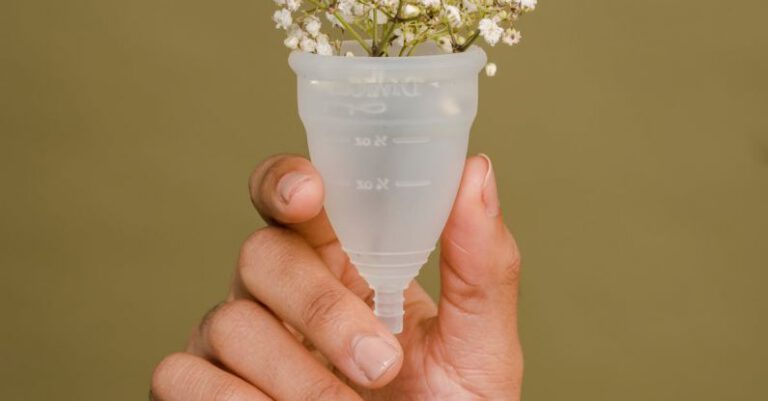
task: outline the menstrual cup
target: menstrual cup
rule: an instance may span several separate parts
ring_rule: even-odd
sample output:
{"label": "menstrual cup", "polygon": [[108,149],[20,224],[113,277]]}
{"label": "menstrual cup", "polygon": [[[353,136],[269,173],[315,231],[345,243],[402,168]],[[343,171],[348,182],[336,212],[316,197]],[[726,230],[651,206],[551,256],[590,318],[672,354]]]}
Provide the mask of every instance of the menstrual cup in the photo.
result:
{"label": "menstrual cup", "polygon": [[[478,75],[486,61],[485,52],[475,46],[462,53],[446,54],[433,45],[426,44],[412,57],[354,57],[326,56],[294,51],[288,59],[298,78],[298,97],[299,113],[306,130],[311,160],[324,180],[326,212],[343,248],[361,275],[375,292],[375,313],[394,334],[402,331],[404,291],[425,263],[433,250],[448,217],[457,193],[466,156],[470,130],[476,115],[478,98]],[[342,54],[350,50],[362,54],[356,44],[345,42]]]}

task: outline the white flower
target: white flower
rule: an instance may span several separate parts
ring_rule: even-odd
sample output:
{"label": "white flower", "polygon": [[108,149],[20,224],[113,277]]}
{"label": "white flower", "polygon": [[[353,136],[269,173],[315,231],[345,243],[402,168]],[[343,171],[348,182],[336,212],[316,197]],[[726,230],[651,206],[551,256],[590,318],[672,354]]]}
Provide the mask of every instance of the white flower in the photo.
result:
{"label": "white flower", "polygon": [[509,29],[506,30],[502,40],[504,43],[510,45],[510,46],[518,44],[521,41],[522,37],[521,33],[515,29]]}
{"label": "white flower", "polygon": [[495,76],[497,71],[497,67],[496,64],[491,62],[492,63],[488,63],[485,67],[485,72],[487,76],[491,77]]}
{"label": "white flower", "polygon": [[342,27],[341,23],[339,21],[336,17],[336,16],[329,12],[326,12],[326,17],[329,22],[335,27]]}
{"label": "white flower", "polygon": [[346,57],[355,57],[354,53],[350,51],[347,51],[345,54]]}
{"label": "white flower", "polygon": [[305,19],[304,24],[304,29],[313,37],[317,37],[320,33],[321,25],[321,21],[316,16],[310,16]]}
{"label": "white flower", "polygon": [[[376,14],[376,24],[378,25],[382,25],[387,23],[388,22],[388,18],[383,12],[379,11],[378,10],[375,14]],[[369,12],[369,17],[367,18],[371,21],[373,21],[374,17],[374,10],[372,8]]]}
{"label": "white flower", "polygon": [[329,55],[327,56],[333,55],[334,51],[333,48],[329,42],[328,36],[324,34],[320,34],[317,38],[316,50],[317,54],[322,55]]}
{"label": "white flower", "polygon": [[273,15],[273,20],[276,24],[276,28],[283,29],[288,29],[291,25],[293,21],[290,10],[285,9],[281,9],[276,11]]}
{"label": "white flower", "polygon": [[393,31],[395,38],[394,43],[398,46],[403,47],[406,43],[410,43],[414,38],[415,36],[413,32],[407,31],[404,33],[401,28],[398,28]]}
{"label": "white flower", "polygon": [[287,37],[284,42],[285,46],[293,50],[297,49],[300,41],[304,35],[304,33],[301,29],[297,24],[292,24],[287,30]]}
{"label": "white flower", "polygon": [[465,11],[469,12],[473,12],[477,11],[478,7],[477,8],[476,0],[462,0],[462,5]]}
{"label": "white flower", "polygon": [[480,34],[485,40],[489,45],[494,46],[500,40],[504,30],[500,27],[491,19],[487,18],[483,18],[479,23],[478,27]]}
{"label": "white flower", "polygon": [[307,36],[306,36],[301,39],[299,46],[301,50],[307,52],[311,52],[315,51],[317,44],[311,37]]}
{"label": "white flower", "polygon": [[298,10],[301,6],[301,0],[284,0],[286,7],[292,12],[294,12]]}
{"label": "white flower", "polygon": [[441,0],[420,0],[420,3],[426,8],[436,8],[440,6],[441,2]]}
{"label": "white flower", "polygon": [[289,37],[284,40],[284,45],[290,49],[295,50],[298,48],[299,40],[299,38],[295,37]]}
{"label": "white flower", "polygon": [[418,16],[421,12],[420,8],[412,4],[406,4],[402,9],[401,13],[401,17],[407,19],[414,18]]}
{"label": "white flower", "polygon": [[446,52],[451,52],[453,51],[453,47],[450,36],[442,36],[438,39],[437,43],[440,48]]}
{"label": "white flower", "polygon": [[[290,49],[319,54],[344,56],[346,51],[340,49],[341,41],[353,39],[370,42],[373,36],[378,40],[378,32],[391,34],[381,46],[367,46],[368,55],[375,56],[385,55],[395,57],[404,47],[408,56],[413,54],[411,46],[416,47],[427,41],[434,43],[443,52],[449,53],[463,51],[478,37],[489,46],[494,46],[501,42],[510,46],[518,44],[522,38],[520,32],[513,28],[516,19],[537,7],[539,0],[272,0],[277,6],[272,18],[277,28],[285,30],[284,45]],[[331,39],[322,32],[331,28],[338,33],[338,39]],[[496,68],[491,62],[486,69],[490,76],[495,73]],[[358,52],[357,57],[367,54]],[[379,54],[372,54],[380,50]]]}
{"label": "white flower", "polygon": [[449,5],[445,6],[444,10],[447,18],[452,27],[456,27],[460,26],[462,22],[461,13],[459,9],[455,6]]}
{"label": "white flower", "polygon": [[337,9],[342,15],[346,19],[353,15],[356,4],[355,0],[340,0],[337,4]]}

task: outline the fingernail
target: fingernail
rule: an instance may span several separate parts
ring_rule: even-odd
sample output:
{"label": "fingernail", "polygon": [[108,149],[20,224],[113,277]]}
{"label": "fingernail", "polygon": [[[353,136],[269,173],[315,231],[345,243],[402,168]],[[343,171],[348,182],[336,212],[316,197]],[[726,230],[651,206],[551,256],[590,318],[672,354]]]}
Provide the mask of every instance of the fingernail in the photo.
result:
{"label": "fingernail", "polygon": [[483,183],[482,194],[482,198],[485,205],[486,213],[489,217],[497,217],[500,213],[500,205],[495,177],[491,160],[486,154],[481,153],[478,155],[485,159],[487,166],[487,171]]}
{"label": "fingernail", "polygon": [[360,338],[354,343],[353,350],[353,357],[356,364],[370,381],[374,382],[386,373],[388,369],[394,365],[398,357],[399,352],[391,345],[380,337],[374,336],[366,336]]}
{"label": "fingernail", "polygon": [[284,203],[288,204],[293,196],[303,188],[303,184],[310,180],[311,176],[298,172],[290,172],[283,176],[278,183],[277,188],[279,195]]}

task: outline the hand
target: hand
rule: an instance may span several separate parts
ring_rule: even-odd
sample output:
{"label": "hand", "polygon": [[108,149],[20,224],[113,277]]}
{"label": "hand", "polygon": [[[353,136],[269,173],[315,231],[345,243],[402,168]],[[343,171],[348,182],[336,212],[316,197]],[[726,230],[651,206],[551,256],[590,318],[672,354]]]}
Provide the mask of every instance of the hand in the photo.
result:
{"label": "hand", "polygon": [[440,270],[442,285],[438,307],[415,281],[406,292],[406,314],[403,334],[392,336],[371,312],[372,292],[347,259],[322,209],[323,181],[307,159],[291,156],[276,156],[259,165],[251,179],[251,197],[256,208],[270,226],[256,232],[243,244],[239,264],[227,301],[208,313],[191,337],[186,352],[169,355],[157,366],[153,375],[152,392],[155,401],[250,400],[327,400],[336,401],[369,400],[519,400],[523,363],[516,324],[516,310],[520,261],[517,247],[501,218],[494,174],[489,159],[481,155],[467,160],[457,200],[441,239]]}

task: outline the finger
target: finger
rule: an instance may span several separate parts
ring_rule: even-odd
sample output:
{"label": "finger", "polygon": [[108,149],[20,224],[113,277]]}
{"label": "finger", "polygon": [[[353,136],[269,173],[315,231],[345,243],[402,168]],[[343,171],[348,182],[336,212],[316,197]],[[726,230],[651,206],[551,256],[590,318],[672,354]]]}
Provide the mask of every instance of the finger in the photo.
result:
{"label": "finger", "polygon": [[441,240],[441,260],[440,267],[442,283],[439,307],[439,323],[442,328],[465,337],[485,338],[489,330],[499,330],[516,337],[516,311],[520,265],[520,257],[515,241],[502,221],[494,173],[490,159],[484,155],[470,158],[467,162],[458,195]]}
{"label": "finger", "polygon": [[205,401],[216,400],[239,401],[267,401],[272,400],[268,396],[243,380],[215,366],[209,362],[197,356],[181,353],[177,353],[167,357],[158,365],[153,374],[150,399],[154,401]]}
{"label": "finger", "polygon": [[324,366],[289,333],[285,327],[268,311],[254,302],[242,300],[238,300],[223,304],[212,312],[202,323],[200,329],[200,344],[195,348],[203,350],[206,356],[218,362],[239,376],[251,383],[276,400],[302,400],[361,401],[360,397]]}
{"label": "finger", "polygon": [[[322,179],[309,161],[300,156],[279,155],[268,159],[259,165],[251,176],[250,185],[252,202],[262,217],[272,225],[286,227],[300,235],[318,252],[328,268],[348,288],[363,300],[372,299],[373,294],[367,283],[350,263],[346,254],[338,243],[336,236],[322,206],[323,200],[323,188]],[[418,296],[418,300],[431,304],[431,300],[426,296]]]}
{"label": "finger", "polygon": [[244,245],[241,255],[238,273],[242,284],[253,297],[263,303],[279,317],[298,330],[343,373],[358,384],[373,388],[382,386],[394,378],[402,364],[402,350],[396,339],[374,315],[372,311],[364,302],[341,283],[328,269],[318,255],[307,243],[294,233],[280,228],[266,228],[253,235]]}
{"label": "finger", "polygon": [[250,182],[250,190],[252,202],[259,213],[269,224],[286,226],[298,233],[308,241],[312,247],[316,247],[335,241],[336,237],[323,208],[324,190],[322,179],[309,161],[302,157],[286,155],[279,155],[270,158],[260,164],[251,175]]}

